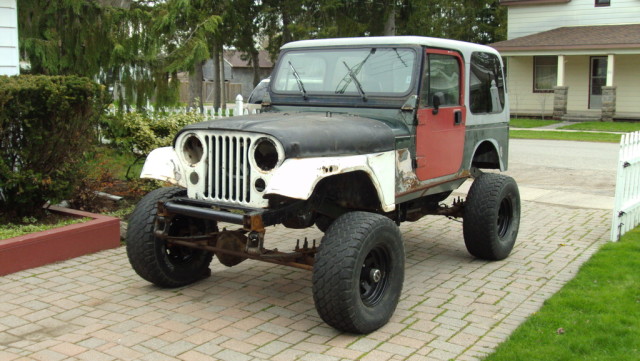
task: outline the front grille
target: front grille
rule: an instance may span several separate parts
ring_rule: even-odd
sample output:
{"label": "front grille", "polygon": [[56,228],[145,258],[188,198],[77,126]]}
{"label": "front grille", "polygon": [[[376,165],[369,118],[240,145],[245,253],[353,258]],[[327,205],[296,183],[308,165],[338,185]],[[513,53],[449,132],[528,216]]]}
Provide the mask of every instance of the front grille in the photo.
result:
{"label": "front grille", "polygon": [[205,136],[206,147],[208,150],[208,168],[205,174],[205,187],[204,194],[205,198],[210,200],[238,204],[249,204],[251,192],[250,188],[251,174],[250,166],[248,161],[249,157],[249,151],[252,139],[245,135],[215,135],[213,136]]}

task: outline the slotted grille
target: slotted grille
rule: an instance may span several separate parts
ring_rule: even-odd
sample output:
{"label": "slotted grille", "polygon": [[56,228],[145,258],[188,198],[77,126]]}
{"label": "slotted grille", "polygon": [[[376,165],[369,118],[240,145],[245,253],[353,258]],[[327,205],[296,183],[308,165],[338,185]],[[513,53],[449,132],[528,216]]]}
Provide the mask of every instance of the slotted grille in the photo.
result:
{"label": "slotted grille", "polygon": [[204,194],[205,198],[212,200],[240,204],[248,204],[251,200],[250,184],[251,174],[250,166],[248,161],[249,153],[249,149],[252,141],[248,136],[234,135],[217,135],[213,136],[206,136],[205,140],[208,151],[208,167],[205,177],[205,187]]}

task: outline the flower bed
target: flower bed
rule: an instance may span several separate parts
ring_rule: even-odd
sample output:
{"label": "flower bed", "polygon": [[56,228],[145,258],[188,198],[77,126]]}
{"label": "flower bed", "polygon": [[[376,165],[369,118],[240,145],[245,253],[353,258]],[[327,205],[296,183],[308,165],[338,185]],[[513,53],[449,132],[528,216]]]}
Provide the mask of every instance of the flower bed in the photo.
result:
{"label": "flower bed", "polygon": [[76,257],[87,254],[118,247],[120,243],[120,220],[116,218],[54,206],[50,206],[48,210],[74,217],[83,217],[92,218],[89,221],[8,239],[0,240],[0,276],[35,267]]}

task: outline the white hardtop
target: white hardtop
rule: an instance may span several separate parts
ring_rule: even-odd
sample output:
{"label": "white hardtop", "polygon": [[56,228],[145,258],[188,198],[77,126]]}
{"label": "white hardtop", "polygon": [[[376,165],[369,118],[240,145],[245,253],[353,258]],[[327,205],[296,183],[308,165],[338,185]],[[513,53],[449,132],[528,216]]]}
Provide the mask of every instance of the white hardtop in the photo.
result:
{"label": "white hardtop", "polygon": [[414,36],[382,36],[378,37],[361,37],[320,39],[295,41],[283,45],[281,49],[313,48],[320,47],[347,46],[387,46],[416,45],[437,48],[456,50],[466,54],[474,51],[491,53],[499,55],[497,51],[491,47],[462,41],[448,39]]}

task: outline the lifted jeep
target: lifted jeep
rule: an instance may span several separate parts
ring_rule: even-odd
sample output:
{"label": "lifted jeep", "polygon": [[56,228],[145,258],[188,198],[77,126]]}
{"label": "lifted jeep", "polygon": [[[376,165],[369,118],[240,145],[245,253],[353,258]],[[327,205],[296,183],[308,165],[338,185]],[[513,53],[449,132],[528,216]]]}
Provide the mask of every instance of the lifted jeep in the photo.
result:
{"label": "lifted jeep", "polygon": [[[161,287],[181,287],[208,276],[213,254],[227,267],[251,259],[312,270],[314,304],[321,318],[336,329],[356,333],[370,333],[387,323],[398,304],[404,277],[404,245],[397,225],[429,215],[462,217],[465,246],[474,257],[491,260],[506,259],[515,243],[520,221],[520,196],[514,179],[495,173],[483,173],[480,169],[507,170],[509,109],[501,59],[496,51],[486,46],[443,39],[410,36],[354,38],[299,41],[283,46],[262,104],[262,113],[188,125],[177,134],[172,147],[156,149],[147,159],[141,176],[169,181],[177,185],[153,191],[140,201],[131,218],[126,242],[129,261],[139,276]],[[316,226],[325,233],[318,247],[296,244],[289,253],[266,248],[265,227],[280,224],[293,229]],[[468,178],[475,178],[467,197],[448,206],[439,204]],[[239,225],[237,230],[219,230],[218,221]]]}

